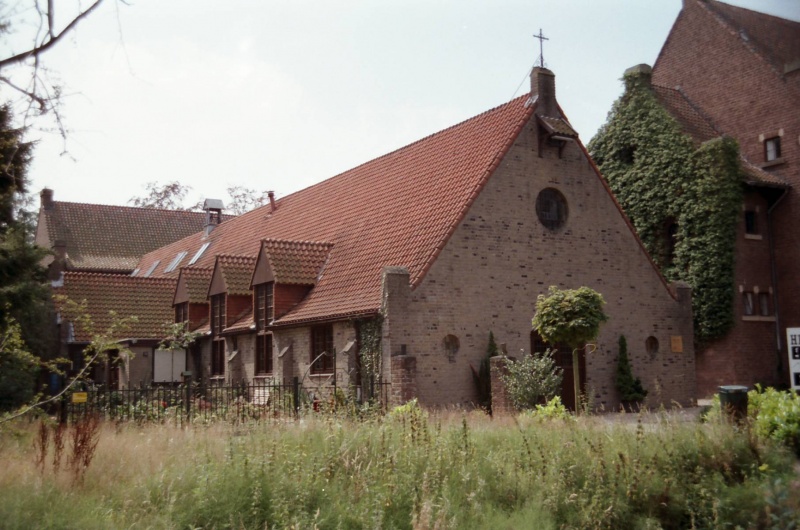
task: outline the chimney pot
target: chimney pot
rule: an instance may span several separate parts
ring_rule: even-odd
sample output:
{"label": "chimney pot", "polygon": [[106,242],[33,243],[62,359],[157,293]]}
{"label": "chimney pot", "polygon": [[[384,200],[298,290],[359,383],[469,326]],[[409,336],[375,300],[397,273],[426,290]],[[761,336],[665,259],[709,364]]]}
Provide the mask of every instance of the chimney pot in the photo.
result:
{"label": "chimney pot", "polygon": [[543,67],[534,67],[531,73],[531,97],[536,100],[536,114],[539,115],[553,117],[560,117],[558,113],[555,92],[555,76],[553,72]]}
{"label": "chimney pot", "polygon": [[53,195],[54,193],[52,189],[47,188],[43,188],[40,194],[40,202],[43,209],[47,210],[51,210],[53,207]]}
{"label": "chimney pot", "polygon": [[274,191],[269,191],[267,192],[270,204],[270,213],[272,213],[276,210],[276,206],[275,197]]}

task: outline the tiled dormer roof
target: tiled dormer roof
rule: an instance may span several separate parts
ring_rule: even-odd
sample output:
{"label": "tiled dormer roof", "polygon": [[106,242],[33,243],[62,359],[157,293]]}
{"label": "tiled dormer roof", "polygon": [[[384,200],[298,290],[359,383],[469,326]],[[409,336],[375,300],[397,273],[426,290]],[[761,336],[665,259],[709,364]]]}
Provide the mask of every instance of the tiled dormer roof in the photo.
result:
{"label": "tiled dormer roof", "polygon": [[712,0],[702,2],[714,15],[736,33],[743,42],[754,51],[763,57],[782,75],[787,65],[800,61],[800,22],[785,19]]}
{"label": "tiled dormer roof", "polygon": [[185,285],[189,303],[207,303],[207,295],[213,271],[211,268],[189,267],[181,268],[178,283],[184,282]]}
{"label": "tiled dormer roof", "polygon": [[680,89],[670,88],[653,84],[652,89],[662,106],[677,120],[683,131],[699,144],[720,136],[721,134],[709,118],[701,112],[699,108],[688,99]]}
{"label": "tiled dormer roof", "polygon": [[[54,289],[54,295],[64,295],[78,303],[86,300],[88,313],[91,317],[93,329],[86,329],[77,322],[74,323],[74,342],[90,342],[94,334],[108,331],[113,319],[109,312],[113,310],[120,317],[137,316],[137,322],[131,324],[130,328],[122,331],[116,339],[162,339],[165,333],[165,325],[173,321],[172,298],[176,280],[167,278],[144,278],[110,274],[79,272],[64,272],[63,285]],[[59,311],[63,312],[64,308],[62,303],[56,299],[56,304]]]}
{"label": "tiled dormer roof", "polygon": [[215,272],[219,272],[224,280],[228,295],[246,295],[251,294],[250,284],[256,259],[255,257],[227,255],[218,255],[217,258]]}
{"label": "tiled dormer roof", "polygon": [[[211,247],[197,260],[197,266],[211,267],[217,254],[256,257],[264,239],[302,241],[320,241],[332,244],[322,277],[304,300],[276,323],[294,323],[377,313],[381,307],[382,271],[385,266],[401,266],[409,269],[412,286],[419,284],[454,230],[536,108],[536,104],[525,106],[529,96],[524,95],[491,110],[315,185],[279,199],[274,210],[268,205],[249,212],[219,226],[206,237],[200,233],[146,255],[137,266],[145,271],[156,260],[167,261],[179,251],[188,249],[191,255],[206,241]],[[158,267],[153,275],[174,276]]]}
{"label": "tiled dormer roof", "polygon": [[263,243],[263,252],[271,267],[275,283],[288,284],[315,285],[333,245],[330,243],[265,239]]}
{"label": "tiled dormer roof", "polygon": [[202,230],[205,223],[205,213],[118,206],[53,201],[48,208],[42,207],[39,213],[36,243],[48,249],[54,248],[57,241],[66,243],[66,266],[68,270],[78,270],[104,272],[132,272],[143,255]]}

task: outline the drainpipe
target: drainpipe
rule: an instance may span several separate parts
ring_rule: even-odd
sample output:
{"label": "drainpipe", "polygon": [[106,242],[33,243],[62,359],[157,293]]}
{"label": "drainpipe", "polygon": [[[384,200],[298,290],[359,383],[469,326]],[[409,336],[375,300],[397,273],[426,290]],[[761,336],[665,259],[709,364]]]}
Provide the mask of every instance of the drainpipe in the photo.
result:
{"label": "drainpipe", "polygon": [[773,300],[775,315],[775,330],[776,344],[777,366],[777,374],[780,379],[783,376],[782,363],[782,340],[779,305],[778,281],[775,258],[775,253],[773,237],[773,231],[772,212],[782,201],[788,194],[789,189],[784,189],[783,193],[767,211],[767,227],[768,231],[772,286],[774,295]]}

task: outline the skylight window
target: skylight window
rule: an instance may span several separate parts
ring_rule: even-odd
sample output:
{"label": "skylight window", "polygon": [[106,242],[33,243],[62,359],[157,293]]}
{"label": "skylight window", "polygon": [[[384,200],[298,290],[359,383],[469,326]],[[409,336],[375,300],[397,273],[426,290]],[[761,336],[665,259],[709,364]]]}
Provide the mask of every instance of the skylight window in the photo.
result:
{"label": "skylight window", "polygon": [[159,264],[161,260],[158,260],[154,262],[143,276],[144,277],[150,277],[150,276]]}
{"label": "skylight window", "polygon": [[170,263],[165,270],[165,273],[171,272],[175,270],[176,268],[187,254],[187,251],[182,251],[177,254],[174,259]]}
{"label": "skylight window", "polygon": [[210,245],[211,243],[209,242],[205,242],[193,257],[187,265],[191,265],[195,264],[205,251]]}

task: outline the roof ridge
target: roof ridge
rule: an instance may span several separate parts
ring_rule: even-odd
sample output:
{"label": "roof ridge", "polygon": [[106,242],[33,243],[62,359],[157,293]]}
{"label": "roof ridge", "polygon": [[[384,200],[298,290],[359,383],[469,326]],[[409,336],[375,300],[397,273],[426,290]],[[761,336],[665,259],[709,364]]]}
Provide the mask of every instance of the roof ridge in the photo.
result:
{"label": "roof ridge", "polygon": [[[314,184],[285,196],[281,199],[285,199],[301,192],[312,189],[340,178],[365,166],[390,157],[411,147],[452,130],[465,124],[483,117],[486,115],[512,103],[517,100],[530,97],[530,93],[525,94],[514,98],[506,102],[497,105],[476,115],[470,117],[445,128],[437,131],[382,155],[376,157],[354,166]],[[267,204],[250,211],[255,211],[270,205]],[[536,105],[531,105],[532,109]]]}
{"label": "roof ridge", "polygon": [[[796,22],[791,20],[757,11],[714,0],[705,0],[707,1],[696,0],[701,6],[722,24],[726,26],[746,48],[759,57],[780,77],[784,74],[775,64],[775,58],[766,45],[759,41],[752,31],[747,30],[739,24],[728,14],[723,11],[724,10],[718,6],[723,5],[727,8],[735,10],[745,11],[754,15],[773,18],[777,21],[787,21],[796,24],[800,26],[800,22]],[[747,38],[742,35],[743,30]]]}
{"label": "roof ridge", "polygon": [[[458,214],[448,228],[441,240],[437,242],[428,258],[415,276],[410,279],[411,286],[415,287],[420,284],[449,240],[465,217],[480,193],[525,125],[535,113],[538,103],[534,103],[525,107],[525,112],[516,127],[510,132],[499,150],[491,160],[488,166],[474,186]],[[481,114],[480,116],[506,106],[510,106],[513,102],[524,99],[526,103],[531,94],[525,94]]]}

